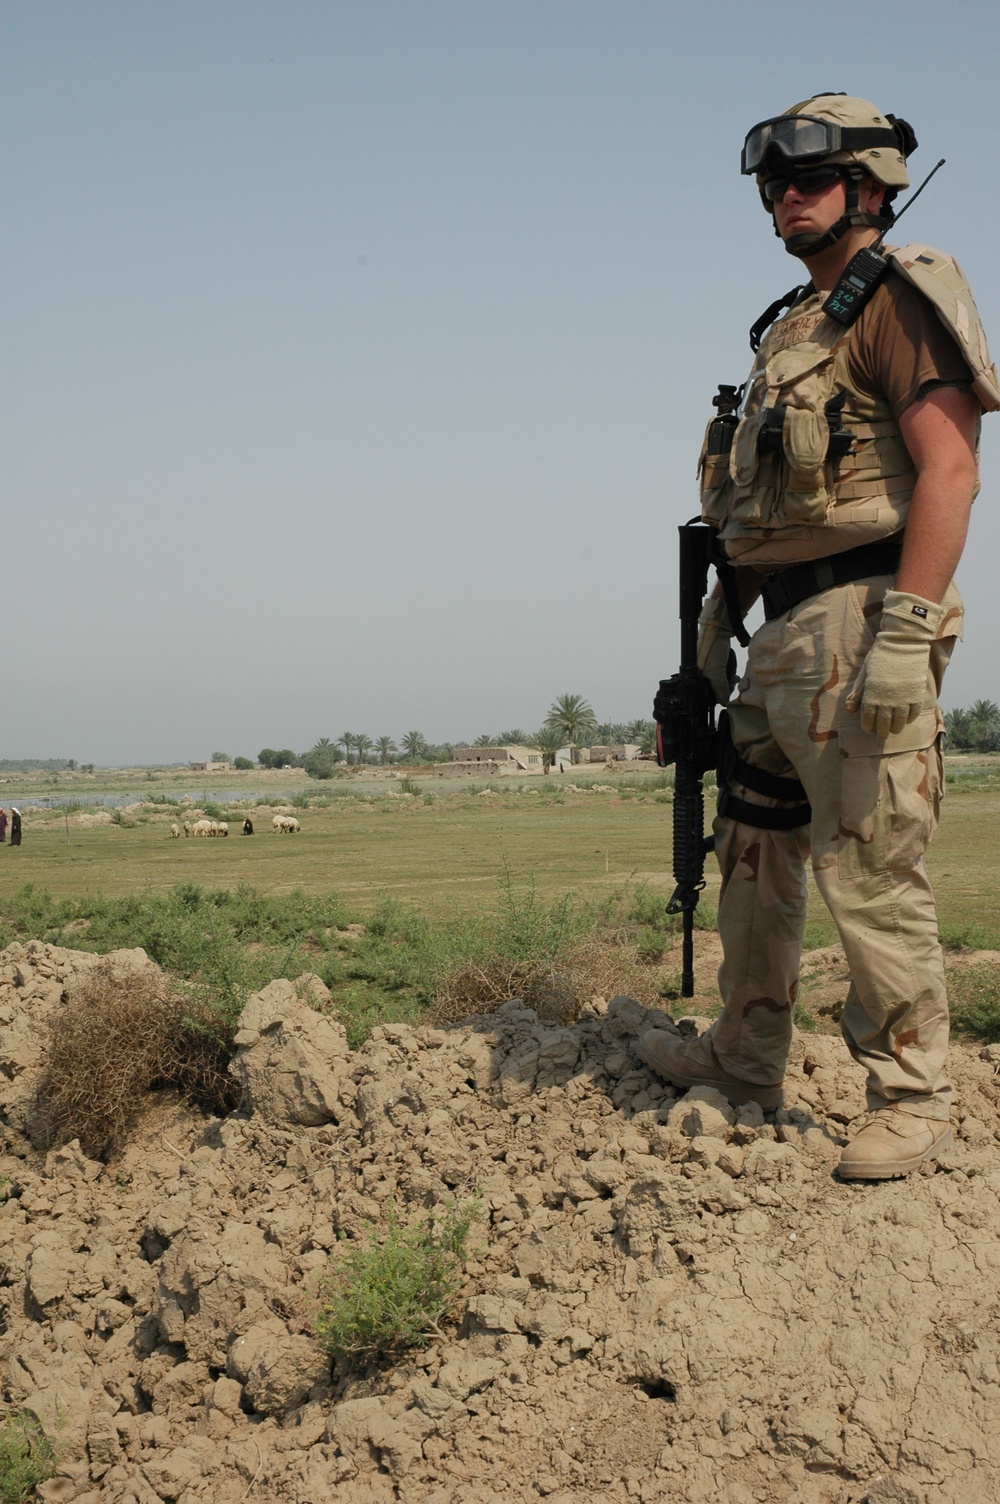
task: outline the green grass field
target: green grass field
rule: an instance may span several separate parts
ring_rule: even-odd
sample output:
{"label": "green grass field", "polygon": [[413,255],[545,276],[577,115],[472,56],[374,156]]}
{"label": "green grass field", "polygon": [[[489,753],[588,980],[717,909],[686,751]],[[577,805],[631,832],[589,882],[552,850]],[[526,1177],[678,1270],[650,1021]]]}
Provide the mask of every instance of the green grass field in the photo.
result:
{"label": "green grass field", "polygon": [[[472,912],[492,900],[505,859],[517,882],[532,881],[539,896],[550,901],[568,892],[596,900],[627,884],[670,893],[671,806],[663,792],[628,790],[620,794],[519,794],[513,790],[488,797],[464,792],[440,795],[427,783],[432,801],[340,798],[330,807],[298,810],[303,832],[290,836],[272,834],[269,816],[258,821],[254,838],[241,837],[236,819],[229,839],[171,839],[168,819],[127,826],[81,827],[56,816],[26,815],[23,846],[0,848],[0,894],[28,881],[58,897],[164,892],[179,883],[194,882],[206,888],[232,888],[246,883],[266,893],[338,893],[355,909],[367,912],[385,893],[433,915],[454,908]],[[967,929],[970,943],[984,944],[999,932],[994,889],[994,855],[1000,835],[1000,795],[991,787],[959,783],[948,793],[942,823],[928,859],[944,935]],[[811,943],[827,943],[835,937],[822,904],[813,892],[810,920]],[[718,884],[711,859],[707,866],[709,895]]]}
{"label": "green grass field", "polygon": [[[255,808],[256,836],[239,835],[246,806],[223,810],[234,832],[227,839],[170,837],[170,824],[192,812],[159,803],[133,804],[105,824],[55,811],[26,810],[22,847],[0,846],[0,929],[7,940],[35,938],[101,952],[140,944],[217,1022],[223,1050],[246,998],[270,979],[316,971],[331,990],[331,1008],[355,1045],[379,1022],[464,1017],[515,993],[561,1017],[572,1000],[624,991],[649,1003],[679,1001],[677,920],[670,920],[672,795],[653,771],[601,792],[575,792],[553,779],[522,793],[513,782],[482,793],[475,785],[447,791],[430,779],[402,789],[365,792],[356,786],[295,791],[301,834],[280,836],[271,830],[272,806]],[[992,884],[1000,801],[991,773],[969,772],[953,785],[928,863],[937,892],[942,939],[947,945],[1000,950]],[[951,981],[957,1023],[982,1039],[1000,1038],[1000,974],[986,962]],[[825,946],[837,937],[822,902],[812,891],[806,945]],[[698,927],[711,928],[719,878],[710,858]],[[700,965],[698,1009],[710,1012],[716,1003],[711,968]]]}
{"label": "green grass field", "polygon": [[70,823],[68,844],[63,822],[27,823],[21,849],[0,849],[0,882],[33,882],[60,897],[92,892],[120,895],[144,889],[163,890],[191,880],[208,887],[231,887],[244,882],[268,891],[341,892],[362,908],[386,892],[431,910],[449,903],[472,908],[482,901],[482,889],[494,887],[505,853],[512,868],[533,878],[540,893],[550,897],[572,888],[583,893],[608,891],[633,874],[668,884],[671,806],[641,799],[623,801],[600,796],[568,796],[565,803],[507,795],[494,801],[459,795],[409,803],[343,801],[340,808],[297,811],[304,829],[294,836],[272,834],[269,819],[259,821],[254,838],[241,837],[238,824],[228,839],[169,838],[169,823],[81,828]]}

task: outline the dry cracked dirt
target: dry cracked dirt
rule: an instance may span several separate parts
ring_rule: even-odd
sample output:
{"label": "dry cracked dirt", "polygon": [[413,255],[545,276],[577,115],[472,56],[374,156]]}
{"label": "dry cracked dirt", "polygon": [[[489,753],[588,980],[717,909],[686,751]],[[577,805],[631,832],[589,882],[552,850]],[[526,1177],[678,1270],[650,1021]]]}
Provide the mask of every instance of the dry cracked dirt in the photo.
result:
{"label": "dry cracked dirt", "polygon": [[[244,1503],[485,1504],[490,1500],[665,1501],[688,1504],[975,1504],[1000,1493],[1000,1121],[997,1047],[955,1046],[956,1145],[934,1169],[895,1183],[840,1185],[831,1174],[851,1122],[863,1112],[862,1081],[835,1037],[797,1037],[785,1109],[768,1118],[701,1090],[679,1095],[652,1078],[633,1053],[636,1036],[650,1022],[674,1026],[630,999],[595,1000],[578,1023],[554,1028],[517,1002],[449,1029],[384,1026],[352,1053],[316,979],[273,983],[246,1006],[234,1066],[244,1092],[238,1112],[208,1120],[166,1094],[153,1100],[129,1148],[109,1165],[87,1159],[74,1142],[47,1151],[32,1144],[32,1111],[48,1033],[95,957],[31,942],[0,953],[0,1113],[6,1198],[0,1210],[3,1396],[9,1410],[33,1412],[57,1443],[60,1469],[38,1492],[58,1504]],[[311,1333],[317,1275],[349,1240],[382,1218],[390,1198],[407,1211],[476,1192],[485,1207],[456,1323],[426,1349],[371,1375],[337,1377]],[[113,966],[146,967],[143,952],[119,952]]]}

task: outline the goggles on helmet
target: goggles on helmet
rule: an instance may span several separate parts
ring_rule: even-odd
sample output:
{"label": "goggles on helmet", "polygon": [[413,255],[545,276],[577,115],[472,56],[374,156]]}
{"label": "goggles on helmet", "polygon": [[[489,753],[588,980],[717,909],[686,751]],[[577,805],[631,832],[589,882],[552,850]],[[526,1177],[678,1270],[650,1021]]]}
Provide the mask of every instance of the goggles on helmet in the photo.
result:
{"label": "goggles on helmet", "polygon": [[758,172],[779,160],[783,166],[825,158],[837,153],[859,151],[876,147],[900,148],[898,139],[892,127],[843,127],[835,122],[814,116],[800,114],[775,117],[755,125],[747,135],[741,156],[741,172],[746,175]]}

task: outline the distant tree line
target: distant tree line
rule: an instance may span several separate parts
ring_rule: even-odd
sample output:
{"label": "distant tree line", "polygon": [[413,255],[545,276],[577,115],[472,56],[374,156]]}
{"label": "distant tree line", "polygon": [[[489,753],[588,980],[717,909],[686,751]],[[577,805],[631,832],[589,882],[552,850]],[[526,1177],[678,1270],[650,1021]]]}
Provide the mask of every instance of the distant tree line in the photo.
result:
{"label": "distant tree line", "polygon": [[[74,759],[57,758],[59,759],[8,759],[0,760],[0,772],[19,772],[23,773],[36,771],[53,772],[76,770],[78,765]],[[84,771],[93,771],[93,763],[84,766]]]}
{"label": "distant tree line", "polygon": [[946,742],[950,749],[983,752],[1000,752],[1000,706],[988,699],[978,699],[965,709],[955,709],[945,713]]}
{"label": "distant tree line", "polygon": [[[264,768],[302,767],[310,776],[319,779],[334,778],[340,765],[379,765],[445,762],[453,760],[456,746],[490,746],[525,745],[541,750],[546,767],[551,766],[559,749],[569,746],[572,759],[576,762],[580,749],[596,745],[637,744],[647,756],[654,750],[655,728],[652,720],[636,719],[626,723],[599,722],[591,706],[581,695],[565,694],[556,698],[543,724],[535,733],[516,728],[481,734],[464,742],[431,744],[419,730],[404,733],[397,742],[387,734],[373,739],[365,733],[344,732],[337,738],[321,737],[309,751],[298,754],[289,748],[264,748],[258,753],[257,764]],[[249,758],[236,758],[233,765],[239,769],[254,766]],[[224,755],[216,754],[214,760],[229,761]]]}

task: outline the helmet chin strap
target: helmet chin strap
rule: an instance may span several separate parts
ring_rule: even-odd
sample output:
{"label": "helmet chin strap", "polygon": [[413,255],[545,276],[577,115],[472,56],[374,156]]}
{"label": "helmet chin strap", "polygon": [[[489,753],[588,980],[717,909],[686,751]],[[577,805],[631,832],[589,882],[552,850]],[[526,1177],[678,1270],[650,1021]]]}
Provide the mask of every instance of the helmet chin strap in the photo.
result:
{"label": "helmet chin strap", "polygon": [[[851,227],[867,227],[885,231],[892,225],[894,216],[890,213],[881,215],[859,210],[859,184],[866,175],[860,168],[851,168],[847,174],[845,212],[824,234],[803,233],[791,236],[784,243],[786,252],[801,259],[807,259],[821,252],[841,239]],[[781,237],[775,222],[775,234]]]}

